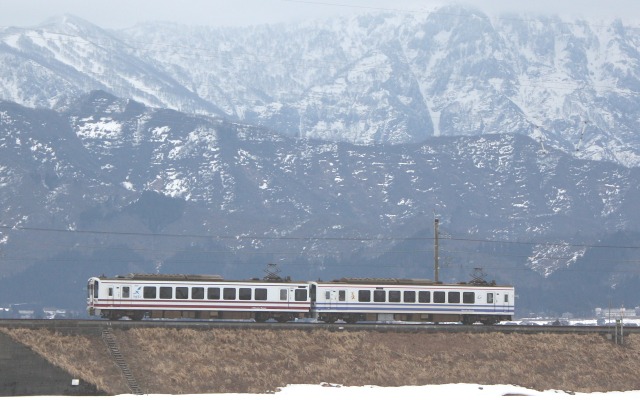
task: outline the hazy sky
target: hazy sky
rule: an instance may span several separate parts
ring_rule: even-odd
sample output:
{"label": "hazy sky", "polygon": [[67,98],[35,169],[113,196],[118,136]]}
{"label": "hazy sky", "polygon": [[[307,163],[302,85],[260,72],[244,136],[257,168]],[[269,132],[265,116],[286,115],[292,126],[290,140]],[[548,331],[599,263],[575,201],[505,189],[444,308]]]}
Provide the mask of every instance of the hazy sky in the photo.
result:
{"label": "hazy sky", "polygon": [[[292,21],[311,18],[370,11],[378,9],[403,10],[410,12],[423,12],[436,6],[455,2],[446,0],[330,0],[324,1],[282,0],[77,0],[0,0],[0,26],[31,26],[36,25],[53,16],[64,14],[73,14],[105,28],[121,28],[147,21],[171,21],[193,25],[245,25]],[[568,18],[609,19],[619,17],[627,24],[640,26],[640,0],[463,0],[456,3],[472,5],[490,15],[496,15],[504,12],[554,14]]]}

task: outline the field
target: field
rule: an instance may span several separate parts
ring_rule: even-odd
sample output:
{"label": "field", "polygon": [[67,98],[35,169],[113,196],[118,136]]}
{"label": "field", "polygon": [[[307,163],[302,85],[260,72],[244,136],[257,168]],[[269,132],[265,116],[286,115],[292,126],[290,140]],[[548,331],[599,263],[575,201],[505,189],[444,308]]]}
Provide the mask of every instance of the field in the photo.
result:
{"label": "field", "polygon": [[[556,389],[580,392],[598,392],[640,390],[638,375],[640,368],[640,337],[634,334],[627,337],[623,346],[617,345],[596,334],[534,334],[402,333],[303,331],[263,331],[224,329],[207,330],[139,328],[114,331],[119,346],[135,378],[146,393],[209,393],[242,392],[261,393],[273,391],[288,384],[315,384],[326,382],[350,386],[374,385],[381,386],[397,386],[457,383],[498,384],[512,384],[539,390]],[[1,329],[5,333],[25,344],[55,364],[111,394],[128,393],[127,386],[99,336],[54,333],[45,329]]]}

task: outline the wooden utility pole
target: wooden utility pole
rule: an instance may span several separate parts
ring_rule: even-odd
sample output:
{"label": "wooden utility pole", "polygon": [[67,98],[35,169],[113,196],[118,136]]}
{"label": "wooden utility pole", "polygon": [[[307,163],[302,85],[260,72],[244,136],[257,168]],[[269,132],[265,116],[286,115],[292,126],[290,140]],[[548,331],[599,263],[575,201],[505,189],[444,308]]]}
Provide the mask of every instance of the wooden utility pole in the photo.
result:
{"label": "wooden utility pole", "polygon": [[438,228],[439,224],[439,220],[437,217],[434,222],[434,278],[435,282],[439,282],[439,242],[438,244],[439,236]]}

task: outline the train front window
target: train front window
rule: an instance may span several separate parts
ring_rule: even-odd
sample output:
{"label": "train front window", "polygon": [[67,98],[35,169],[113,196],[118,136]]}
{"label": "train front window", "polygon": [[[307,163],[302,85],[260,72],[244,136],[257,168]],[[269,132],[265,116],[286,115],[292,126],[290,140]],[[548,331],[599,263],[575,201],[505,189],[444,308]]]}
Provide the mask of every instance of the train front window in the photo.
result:
{"label": "train front window", "polygon": [[93,291],[93,296],[94,298],[98,298],[99,296],[99,282],[97,281],[94,282]]}

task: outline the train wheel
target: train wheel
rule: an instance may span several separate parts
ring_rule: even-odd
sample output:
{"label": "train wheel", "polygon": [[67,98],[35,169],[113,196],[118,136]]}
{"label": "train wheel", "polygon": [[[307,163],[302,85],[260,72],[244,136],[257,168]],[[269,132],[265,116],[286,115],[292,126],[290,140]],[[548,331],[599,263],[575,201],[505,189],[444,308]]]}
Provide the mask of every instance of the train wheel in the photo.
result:
{"label": "train wheel", "polygon": [[259,323],[263,323],[267,321],[269,318],[269,314],[265,313],[258,312],[256,313],[255,314],[255,318],[254,316],[255,321]]}
{"label": "train wheel", "polygon": [[291,315],[287,314],[281,314],[275,317],[275,318],[277,322],[281,322],[282,323],[291,321],[293,319]]}
{"label": "train wheel", "polygon": [[338,318],[334,315],[327,315],[324,319],[325,322],[329,324],[332,324],[336,322]]}
{"label": "train wheel", "polygon": [[346,323],[351,324],[352,324],[356,323],[359,319],[357,315],[348,315],[343,318],[343,319]]}
{"label": "train wheel", "polygon": [[135,321],[139,321],[143,319],[144,315],[144,312],[142,311],[135,311],[131,317],[131,319]]}

